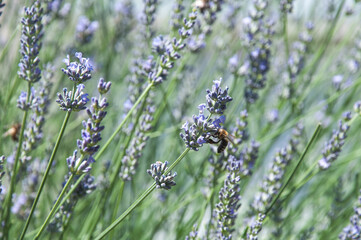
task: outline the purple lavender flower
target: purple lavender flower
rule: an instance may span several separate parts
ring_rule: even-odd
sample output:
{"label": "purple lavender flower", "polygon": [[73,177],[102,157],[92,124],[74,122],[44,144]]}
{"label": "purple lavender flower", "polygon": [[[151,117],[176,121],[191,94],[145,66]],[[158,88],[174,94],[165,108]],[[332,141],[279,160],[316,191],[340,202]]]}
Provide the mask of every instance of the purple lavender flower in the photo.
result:
{"label": "purple lavender flower", "polygon": [[91,73],[93,69],[93,67],[90,63],[89,59],[85,58],[82,57],[82,53],[81,52],[77,52],[76,54],[75,52],[75,57],[78,58],[79,62],[70,62],[70,58],[68,54],[67,56],[68,57],[64,59],[64,63],[66,64],[66,68],[64,69],[63,67],[62,71],[67,75],[69,79],[77,84],[83,83],[85,82],[91,78]]}
{"label": "purple lavender flower", "polygon": [[284,13],[292,13],[293,7],[293,0],[281,0],[280,3],[281,7],[281,11]]}
{"label": "purple lavender flower", "polygon": [[49,82],[45,82],[41,82],[42,85],[36,98],[36,106],[32,107],[33,113],[31,117],[31,121],[28,123],[26,128],[24,132],[24,140],[22,146],[22,152],[20,158],[22,162],[28,161],[32,158],[29,155],[30,152],[35,149],[43,137],[43,131],[42,129],[45,122],[45,117],[44,117],[47,112],[48,107],[50,103],[49,97],[51,85],[53,85]]}
{"label": "purple lavender flower", "polygon": [[30,8],[25,8],[25,12],[21,22],[22,22],[22,35],[20,40],[21,44],[20,52],[22,56],[19,65],[20,69],[18,72],[19,77],[31,83],[34,83],[39,81],[41,77],[41,71],[38,65],[40,61],[38,56],[42,45],[41,40],[43,36],[43,26],[41,22],[43,14],[43,10],[39,1],[35,1]]}
{"label": "purple lavender flower", "polygon": [[345,123],[343,123],[340,119],[338,126],[339,126],[337,130],[334,130],[330,140],[329,141],[325,143],[325,146],[322,152],[323,156],[323,158],[322,159],[318,161],[319,168],[322,170],[328,169],[331,165],[331,163],[337,159],[340,153],[347,137],[347,131],[349,130],[350,126],[349,124]]}
{"label": "purple lavender flower", "polygon": [[198,233],[197,228],[197,224],[195,224],[194,226],[193,224],[192,230],[185,238],[185,240],[197,240],[198,238],[197,239]]}
{"label": "purple lavender flower", "polygon": [[344,228],[339,236],[339,239],[341,240],[345,240],[360,239],[361,237],[361,196],[359,196],[358,199],[358,203],[354,208],[354,214],[350,219],[350,224],[348,225]]}
{"label": "purple lavender flower", "polygon": [[293,136],[289,141],[286,147],[284,147],[277,151],[276,155],[273,159],[272,165],[261,186],[260,192],[257,193],[251,206],[257,212],[265,212],[282,186],[282,181],[285,173],[285,169],[292,159],[297,152],[297,146],[303,130],[303,125],[298,124],[293,132]]}
{"label": "purple lavender flower", "polygon": [[63,94],[57,93],[58,97],[56,101],[59,105],[61,110],[68,111],[78,111],[86,109],[86,104],[87,104],[89,100],[88,98],[88,94],[84,93],[83,90],[86,87],[82,84],[78,84],[76,90],[73,97],[73,95],[72,91],[68,91],[65,87],[63,90]]}
{"label": "purple lavender flower", "polygon": [[183,0],[176,0],[176,1],[173,6],[172,10],[171,21],[171,26],[174,31],[180,28],[182,24],[183,16],[183,10],[185,9],[183,5]]}
{"label": "purple lavender flower", "polygon": [[98,24],[99,25],[97,21],[91,21],[85,16],[80,16],[76,27],[76,37],[77,41],[81,44],[85,44],[90,42],[92,39],[94,34],[98,28]]}
{"label": "purple lavender flower", "polygon": [[254,5],[247,18],[243,19],[244,28],[245,30],[245,39],[246,47],[249,49],[248,53],[248,57],[243,67],[245,70],[245,81],[246,85],[244,90],[245,98],[248,103],[253,103],[259,98],[257,91],[265,87],[266,79],[266,75],[269,69],[270,61],[270,47],[272,43],[271,38],[273,34],[272,28],[274,24],[273,21],[264,19],[264,13],[268,5],[268,1],[262,0],[253,1]]}
{"label": "purple lavender flower", "polygon": [[256,221],[252,223],[251,224],[249,230],[247,234],[247,240],[256,240],[258,239],[258,235],[259,233],[262,229],[262,225],[264,220],[266,216],[266,215],[259,213]]}
{"label": "purple lavender flower", "polygon": [[[80,183],[74,191],[66,201],[60,208],[59,212],[56,213],[52,222],[48,225],[47,230],[50,232],[64,232],[64,226],[66,226],[73,213],[73,211],[78,201],[91,193],[95,190],[97,186],[95,182],[95,178],[87,173],[83,179],[82,179]],[[66,175],[64,185],[68,180],[70,175]],[[76,176],[75,181],[80,177]]]}
{"label": "purple lavender flower", "polygon": [[37,106],[37,100],[38,100],[35,95],[35,89],[33,88],[31,88],[30,94],[29,101],[27,101],[27,93],[22,91],[17,100],[17,107],[22,110],[24,111],[28,111],[29,109],[34,108]]}
{"label": "purple lavender flower", "polygon": [[173,175],[170,171],[168,174],[164,175],[164,172],[167,171],[168,167],[167,168],[168,162],[166,161],[163,163],[159,161],[151,165],[151,169],[148,169],[147,172],[155,181],[156,183],[156,188],[160,188],[168,190],[172,188],[171,187],[176,185],[174,179],[177,175],[176,171]]}
{"label": "purple lavender flower", "polygon": [[[77,144],[78,150],[75,150],[73,155],[67,158],[67,164],[70,172],[74,174],[78,174],[85,173],[89,172],[91,168],[90,166],[94,161],[93,155],[98,151],[99,147],[98,143],[101,139],[101,132],[105,127],[100,125],[102,121],[107,114],[106,109],[109,105],[106,98],[102,97],[97,98],[93,97],[91,105],[86,109],[87,114],[89,118],[87,121],[83,121],[83,128],[84,128],[81,132],[81,137],[83,138],[77,140]],[[98,90],[100,94],[108,91],[110,87],[110,83],[104,82],[104,79],[100,79],[98,85]],[[77,155],[78,151],[80,153],[80,157],[78,159]]]}
{"label": "purple lavender flower", "polygon": [[223,92],[220,86],[222,80],[220,77],[220,80],[215,80],[211,90],[208,89],[206,90],[207,94],[206,98],[207,100],[207,109],[210,113],[215,114],[223,114],[225,109],[226,109],[226,104],[231,101],[232,101],[232,99],[228,94],[228,88],[227,86]]}
{"label": "purple lavender flower", "polygon": [[144,38],[145,39],[149,39],[153,37],[154,33],[154,32],[151,28],[151,26],[153,23],[155,19],[155,14],[157,7],[158,1],[156,0],[143,0],[144,4],[143,12],[142,13],[140,17],[140,22],[142,23],[143,29],[141,29],[141,33],[143,34]]}
{"label": "purple lavender flower", "polygon": [[[166,78],[168,74],[168,70],[174,67],[175,61],[181,57],[180,52],[186,46],[184,42],[191,35],[193,26],[197,16],[196,12],[189,13],[188,19],[184,19],[183,23],[183,27],[178,30],[181,39],[174,38],[170,40],[163,39],[159,37],[155,40],[155,44],[154,48],[155,48],[159,51],[165,51],[160,57],[160,61],[159,66],[156,66],[156,68],[151,70],[148,74],[148,80],[155,85],[162,83]],[[162,48],[158,47],[162,45]]]}
{"label": "purple lavender flower", "polygon": [[213,120],[213,119],[204,115],[204,110],[207,109],[211,113],[223,113],[226,108],[227,102],[231,101],[231,97],[228,96],[228,87],[223,92],[220,86],[221,81],[214,81],[214,85],[212,87],[212,91],[207,90],[207,97],[208,108],[205,103],[198,106],[199,112],[198,116],[193,115],[193,124],[189,125],[188,121],[184,123],[182,127],[184,134],[182,132],[180,135],[187,147],[192,149],[196,151],[211,137],[212,137],[225,121],[225,116],[221,116]]}
{"label": "purple lavender flower", "polygon": [[240,193],[240,187],[239,183],[241,179],[240,173],[242,163],[233,156],[230,156],[229,161],[227,168],[228,173],[226,178],[224,184],[219,193],[219,198],[220,202],[216,205],[217,223],[217,235],[219,239],[232,239],[232,232],[234,232],[234,226],[237,215],[237,212],[241,205],[240,202],[241,198]]}
{"label": "purple lavender flower", "polygon": [[122,164],[119,175],[124,181],[128,181],[132,180],[132,176],[135,174],[137,165],[138,165],[138,161],[142,155],[142,152],[146,145],[147,141],[150,138],[145,134],[152,129],[153,116],[155,109],[152,103],[151,96],[147,99],[147,106],[144,112],[140,118],[140,122],[138,126],[133,126],[137,128],[135,131],[135,135],[132,139],[129,146],[124,153],[126,153],[122,160]]}

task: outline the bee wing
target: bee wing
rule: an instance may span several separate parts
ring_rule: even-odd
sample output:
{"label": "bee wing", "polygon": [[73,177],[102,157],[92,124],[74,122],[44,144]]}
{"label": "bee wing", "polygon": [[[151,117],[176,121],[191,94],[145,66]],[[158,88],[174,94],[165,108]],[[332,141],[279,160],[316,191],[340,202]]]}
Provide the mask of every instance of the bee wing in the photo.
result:
{"label": "bee wing", "polygon": [[234,140],[235,138],[233,135],[229,134],[228,134],[227,138],[226,136],[227,140],[228,140],[234,145],[236,145]]}

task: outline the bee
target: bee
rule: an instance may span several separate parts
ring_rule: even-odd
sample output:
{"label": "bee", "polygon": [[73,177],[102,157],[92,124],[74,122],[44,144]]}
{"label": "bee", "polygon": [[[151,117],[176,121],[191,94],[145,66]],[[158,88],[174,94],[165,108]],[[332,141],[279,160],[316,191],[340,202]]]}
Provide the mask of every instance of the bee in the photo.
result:
{"label": "bee", "polygon": [[215,141],[211,139],[208,139],[207,142],[211,144],[216,144],[220,143],[217,149],[217,153],[222,153],[226,148],[227,147],[229,142],[231,142],[234,146],[235,144],[232,139],[234,137],[225,130],[221,128],[219,128],[215,134],[213,136],[217,138],[218,140],[219,141]]}
{"label": "bee", "polygon": [[197,1],[193,2],[193,7],[195,7],[199,8],[202,13],[203,13],[205,9],[209,8],[209,0],[195,0]]}
{"label": "bee", "polygon": [[3,137],[11,136],[12,140],[14,141],[18,141],[18,137],[21,126],[21,124],[20,123],[16,123],[12,125],[3,135]]}

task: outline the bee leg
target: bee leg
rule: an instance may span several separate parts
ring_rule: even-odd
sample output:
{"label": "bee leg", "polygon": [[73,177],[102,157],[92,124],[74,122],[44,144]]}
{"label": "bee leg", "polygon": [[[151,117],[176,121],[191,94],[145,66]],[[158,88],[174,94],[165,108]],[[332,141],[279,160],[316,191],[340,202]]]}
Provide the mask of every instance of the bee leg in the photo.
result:
{"label": "bee leg", "polygon": [[207,143],[214,144],[216,144],[220,142],[222,140],[216,141],[215,141],[211,139],[207,139]]}

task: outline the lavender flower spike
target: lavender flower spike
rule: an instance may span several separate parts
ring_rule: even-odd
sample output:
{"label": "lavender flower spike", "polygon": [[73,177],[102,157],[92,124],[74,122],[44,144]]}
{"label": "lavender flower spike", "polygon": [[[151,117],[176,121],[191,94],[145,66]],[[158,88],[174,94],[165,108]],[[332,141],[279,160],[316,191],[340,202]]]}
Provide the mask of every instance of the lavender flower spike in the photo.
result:
{"label": "lavender flower spike", "polygon": [[159,161],[155,162],[157,163],[151,164],[151,169],[148,169],[147,172],[156,182],[156,187],[158,188],[162,188],[167,190],[171,189],[171,187],[176,185],[174,179],[177,175],[177,173],[171,174],[171,172],[170,172],[166,175],[164,175],[164,172],[168,169],[167,164],[168,166],[168,162],[163,163]]}
{"label": "lavender flower spike", "polygon": [[43,10],[39,1],[37,1],[29,8],[25,8],[25,12],[24,17],[21,21],[22,25],[22,29],[21,44],[20,52],[22,56],[19,65],[20,69],[18,72],[19,77],[29,82],[34,83],[39,81],[41,77],[41,71],[38,65],[40,61],[38,56],[40,50],[42,46],[41,40],[43,36],[43,26],[41,22],[42,20]]}
{"label": "lavender flower spike", "polygon": [[85,87],[83,84],[78,84],[76,90],[74,94],[74,98],[72,101],[72,91],[68,91],[66,87],[63,90],[63,94],[57,93],[58,97],[56,101],[59,105],[61,110],[68,111],[78,111],[86,109],[86,104],[89,102],[88,95],[82,91]]}
{"label": "lavender flower spike", "polygon": [[99,25],[97,21],[91,21],[85,16],[80,16],[76,27],[76,37],[77,41],[81,44],[85,44],[90,42],[92,39],[94,34],[98,28]]}
{"label": "lavender flower spike", "polygon": [[66,64],[66,68],[63,68],[62,71],[67,75],[69,79],[77,84],[83,83],[90,79],[91,77],[91,73],[94,67],[90,64],[89,59],[85,58],[82,57],[82,52],[78,52],[74,54],[79,60],[79,62],[70,62],[70,58],[68,54],[67,56],[68,57],[64,59],[64,63]]}
{"label": "lavender flower spike", "polygon": [[210,113],[219,114],[223,114],[226,107],[227,102],[233,101],[232,100],[232,99],[228,94],[228,86],[223,92],[220,86],[222,79],[221,77],[220,80],[215,80],[211,90],[207,89],[207,97],[206,95],[207,101],[207,109]]}
{"label": "lavender flower spike", "polygon": [[[350,224],[345,227],[342,232],[339,236],[339,239],[342,240],[360,239],[361,237],[361,196],[360,194],[358,198],[358,203],[354,208],[354,214],[350,219]],[[360,193],[361,194],[361,190]]]}
{"label": "lavender flower spike", "polygon": [[345,140],[347,137],[347,131],[348,131],[350,127],[347,123],[343,123],[340,119],[338,129],[333,131],[332,137],[329,141],[325,143],[325,146],[322,152],[323,156],[323,158],[322,159],[318,161],[319,168],[322,170],[328,169],[331,165],[331,163],[337,159],[341,151],[344,144]]}
{"label": "lavender flower spike", "polygon": [[[89,172],[91,168],[89,165],[95,161],[93,155],[98,151],[99,147],[98,143],[101,139],[101,132],[105,127],[100,125],[102,121],[107,114],[106,109],[109,105],[106,98],[100,97],[98,98],[93,97],[91,105],[86,109],[87,114],[89,118],[87,121],[83,121],[83,129],[81,132],[81,139],[77,139],[77,145],[78,149],[74,151],[74,154],[67,159],[67,164],[70,172],[74,174],[78,174],[85,173]],[[104,79],[100,79],[98,84],[99,88],[99,93],[106,91],[107,86],[110,87],[111,83],[104,82]],[[78,151],[81,155],[78,159],[77,157]]]}
{"label": "lavender flower spike", "polygon": [[225,116],[221,116],[213,120],[210,116],[206,117],[203,110],[207,109],[210,114],[217,113],[223,113],[226,108],[226,103],[233,99],[227,95],[228,87],[224,92],[220,87],[221,81],[215,81],[211,91],[207,89],[207,100],[208,108],[205,103],[198,106],[199,112],[198,116],[193,115],[193,124],[189,124],[189,122],[184,123],[182,128],[185,132],[180,134],[187,147],[192,149],[196,151],[205,143],[207,143],[207,140],[214,135],[221,126],[225,121]]}

